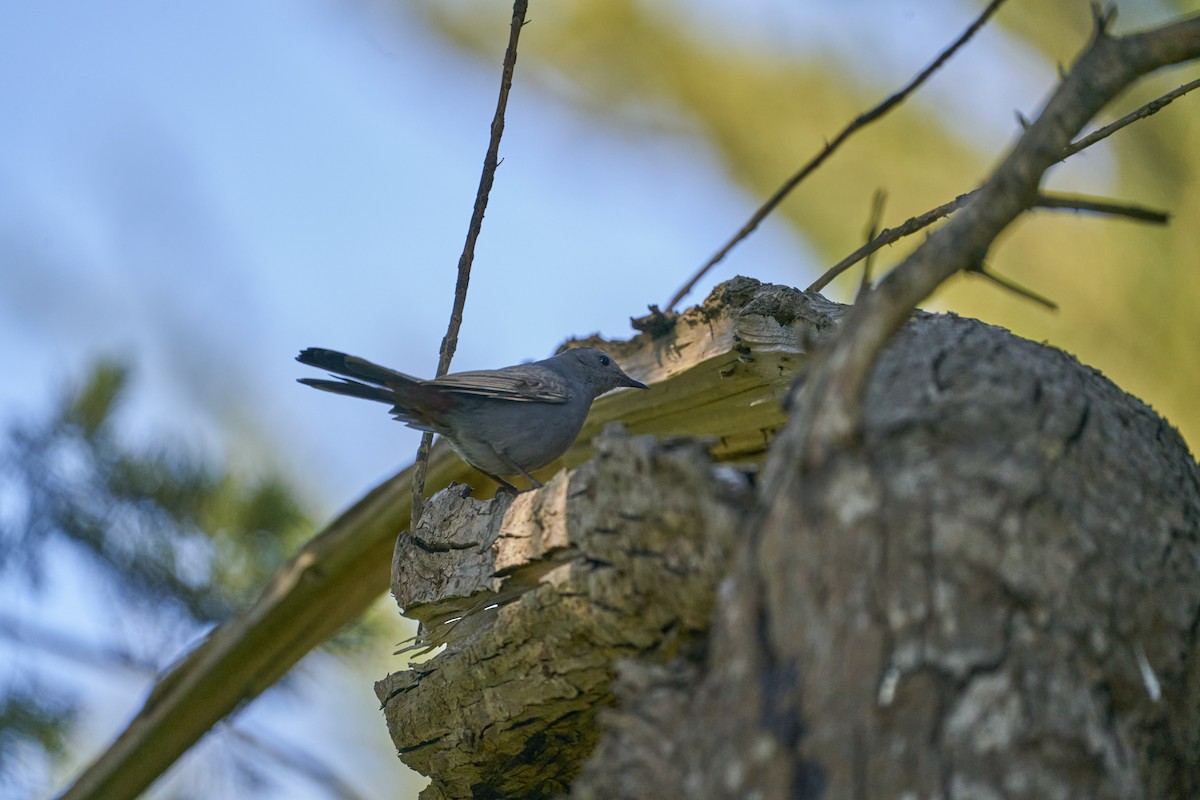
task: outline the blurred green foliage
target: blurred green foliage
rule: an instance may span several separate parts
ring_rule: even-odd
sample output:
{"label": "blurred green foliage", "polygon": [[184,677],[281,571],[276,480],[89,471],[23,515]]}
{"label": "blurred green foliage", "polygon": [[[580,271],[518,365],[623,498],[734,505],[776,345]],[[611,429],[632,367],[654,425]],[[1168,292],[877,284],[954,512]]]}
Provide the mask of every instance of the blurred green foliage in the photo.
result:
{"label": "blurred green foliage", "polygon": [[[1168,210],[1174,221],[1167,229],[1104,218],[1038,211],[1019,221],[991,252],[988,267],[1058,302],[1062,310],[1054,314],[970,276],[952,280],[925,304],[984,319],[1070,351],[1152,405],[1194,442],[1200,441],[1200,375],[1194,355],[1200,348],[1200,224],[1200,91],[1072,159],[1080,170],[1106,176],[1104,193],[1114,199]],[[530,10],[531,25],[521,39],[520,79],[542,86],[603,124],[685,131],[708,141],[723,158],[729,176],[755,197],[764,199],[849,121],[900,87],[953,38],[930,45],[926,58],[906,74],[880,76],[870,47],[787,53],[776,47],[755,48],[700,21],[687,5],[630,0],[579,0],[538,5]],[[889,194],[883,227],[894,226],[977,186],[1004,154],[973,139],[970,125],[954,124],[919,93],[890,115],[857,136],[781,205],[775,214],[797,227],[829,266],[860,245],[873,193],[882,187]],[[1065,0],[1053,3],[1007,3],[986,31],[1015,45],[999,51],[1044,75],[1044,83],[1020,109],[1031,117],[1058,80],[1055,64],[1070,66],[1093,34],[1089,0]],[[450,40],[497,62],[494,4],[480,0],[426,0],[418,7]],[[1194,65],[1148,78],[1096,123],[1108,122],[1196,76]],[[1186,13],[1189,3],[1122,0],[1115,33],[1168,21],[1171,12]],[[873,9],[896,11],[895,5],[858,3],[844,9],[848,37]],[[897,262],[921,241],[921,234],[879,253],[876,274]],[[827,290],[834,299],[852,299],[859,276],[853,270]],[[959,0],[963,28],[986,3]],[[1059,192],[1080,191],[1071,181],[1051,172],[1047,185]],[[944,84],[956,81],[956,59],[949,61],[938,77]],[[713,251],[746,220],[730,219],[727,232],[711,241]],[[681,285],[698,264],[661,265],[676,271]],[[969,97],[977,88],[960,79],[958,91]],[[816,276],[797,273],[795,285],[805,286]],[[1001,72],[1019,65],[998,60],[993,69]],[[942,3],[921,13],[945,13]]]}
{"label": "blurred green foliage", "polygon": [[[59,690],[51,689],[35,679],[10,681],[0,696],[0,776],[9,774],[10,760],[14,758],[29,758],[28,751],[42,754],[49,760],[61,759],[66,755],[68,727],[76,718],[76,704],[74,698]],[[8,782],[0,777],[0,788]]]}
{"label": "blurred green foliage", "polygon": [[314,528],[284,479],[274,474],[243,476],[167,442],[150,451],[132,451],[122,444],[115,418],[129,382],[128,370],[121,364],[103,361],[95,365],[80,388],[66,395],[48,421],[13,425],[3,454],[8,495],[19,499],[22,509],[4,520],[0,532],[0,569],[20,568],[36,585],[51,539],[63,540],[84,551],[125,599],[152,609],[168,602],[197,624],[217,623],[250,599]]}
{"label": "blurred green foliage", "polygon": [[[0,575],[7,591],[45,592],[53,558],[61,558],[64,545],[88,566],[71,578],[88,584],[81,590],[122,623],[104,634],[124,631],[132,640],[107,644],[110,666],[141,664],[161,668],[177,655],[178,648],[249,602],[313,530],[312,522],[283,478],[275,473],[247,475],[193,454],[174,442],[165,441],[151,449],[133,449],[123,444],[118,419],[130,381],[129,370],[118,362],[100,361],[76,390],[67,392],[47,419],[13,423],[0,444],[0,492],[5,500],[0,517]],[[69,728],[79,709],[72,694],[36,678],[35,659],[25,665],[9,664],[0,676],[0,774],[7,773],[5,759],[18,752],[40,752],[50,759],[62,756]],[[80,645],[79,657],[96,667],[95,647]],[[12,636],[25,641],[13,620],[6,620]],[[121,656],[122,648],[138,655]],[[60,645],[57,654],[72,650]]]}

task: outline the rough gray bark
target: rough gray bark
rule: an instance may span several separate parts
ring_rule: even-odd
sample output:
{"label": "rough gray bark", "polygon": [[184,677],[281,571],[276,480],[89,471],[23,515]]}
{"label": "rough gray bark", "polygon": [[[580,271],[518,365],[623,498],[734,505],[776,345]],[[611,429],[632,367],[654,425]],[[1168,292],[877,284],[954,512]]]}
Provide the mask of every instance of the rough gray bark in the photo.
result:
{"label": "rough gray bark", "polygon": [[[422,797],[541,797],[563,793],[598,739],[596,711],[610,704],[615,664],[631,655],[662,662],[694,647],[708,628],[715,585],[728,566],[739,524],[753,498],[746,478],[734,470],[713,470],[703,446],[694,440],[666,443],[613,430],[597,439],[598,457],[575,471],[561,473],[542,490],[485,501],[472,500],[462,486],[449,488],[432,498],[415,535],[401,537],[396,550],[394,594],[408,614],[434,629],[433,640],[449,638],[450,647],[426,664],[388,677],[376,685],[395,744],[405,762],[434,779]],[[465,613],[461,623],[446,622]]]}
{"label": "rough gray bark", "polygon": [[[792,424],[776,437],[753,497],[729,468],[711,465],[699,445],[612,433],[598,441],[599,457],[538,491],[484,503],[450,490],[432,499],[422,531],[398,544],[393,586],[401,606],[429,625],[428,642],[450,641],[445,653],[376,685],[403,760],[435,779],[423,797],[584,797],[1188,797],[1200,791],[1200,480],[1196,464],[1175,431],[1145,406],[1068,356],[971,320],[923,316],[913,320],[886,350],[869,383],[861,442],[834,455],[815,477],[798,468],[802,432]],[[777,308],[806,302],[798,292],[765,286]]]}
{"label": "rough gray bark", "polygon": [[941,317],[912,322],[885,353],[869,384],[862,441],[802,480],[795,456],[804,431],[787,428],[773,446],[755,514],[739,544],[739,564],[719,606],[706,661],[632,670],[613,689],[622,702],[607,718],[606,735],[573,789],[573,797],[715,797],[1180,798],[1200,795],[1200,482],[1195,462],[1177,433],[1145,406],[1064,354],[970,320]]}

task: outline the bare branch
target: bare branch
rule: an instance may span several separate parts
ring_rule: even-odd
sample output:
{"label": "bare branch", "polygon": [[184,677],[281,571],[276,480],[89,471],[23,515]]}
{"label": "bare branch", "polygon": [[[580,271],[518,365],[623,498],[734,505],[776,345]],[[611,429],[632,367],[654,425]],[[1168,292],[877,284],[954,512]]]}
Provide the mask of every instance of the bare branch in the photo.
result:
{"label": "bare branch", "polygon": [[672,311],[678,303],[710,269],[722,260],[732,249],[752,232],[796,186],[813,172],[852,135],[883,116],[905,100],[914,92],[981,28],[1006,0],[992,0],[975,21],[926,68],[904,87],[855,119],[846,127],[815,156],[781,186],[752,216],[749,221],[680,288],[665,306],[667,312]]}
{"label": "bare branch", "polygon": [[1170,218],[1169,213],[1134,205],[1116,203],[1096,198],[1040,193],[1034,205],[1041,208],[1086,212],[1125,217],[1133,220],[1155,224],[1166,224]]}
{"label": "bare branch", "polygon": [[[517,45],[527,9],[527,0],[514,0],[514,5],[509,40],[503,62],[502,77],[497,106],[491,126],[491,132],[480,181],[465,243],[460,257],[453,305],[449,325],[440,347],[437,375],[442,376],[448,372],[457,345],[476,242],[480,232],[490,192],[498,164],[498,150],[504,127],[504,117],[517,57]],[[424,432],[418,449],[412,487],[411,530],[415,530],[424,502],[423,495],[428,465],[429,452],[433,442],[433,432]]]}
{"label": "bare branch", "polygon": [[931,236],[850,310],[831,346],[817,354],[796,406],[793,421],[807,432],[800,452],[792,455],[814,469],[839,447],[852,443],[860,422],[864,386],[879,352],[915,306],[954,273],[979,265],[994,240],[1015,218],[1038,202],[1040,181],[1048,168],[1057,163],[1074,135],[1106,105],[1137,79],[1162,67],[1200,57],[1200,15],[1145,32],[1117,38],[1108,35],[1105,25],[1099,25],[1090,45],[1003,162],[978,191],[977,197]]}
{"label": "bare branch", "polygon": [[911,218],[895,228],[885,229],[870,241],[860,247],[830,268],[806,288],[807,293],[820,291],[833,280],[854,264],[878,250],[920,230],[960,209],[974,197],[978,190],[974,190],[918,216]]}
{"label": "bare branch", "polygon": [[1173,90],[1159,97],[1127,115],[1081,138],[1065,148],[1060,161],[1065,159],[1105,138],[1132,123],[1153,115],[1164,108],[1179,97],[1195,89],[1200,87],[1200,79],[1196,79]]}
{"label": "bare branch", "polygon": [[[920,230],[960,209],[973,198],[978,190],[973,190],[918,216],[911,218],[896,228],[884,229],[871,241],[863,245],[831,267],[809,286],[806,291],[820,291],[855,263],[878,250]],[[1130,124],[1153,115],[1181,96],[1200,87],[1200,78],[1181,86],[1153,100],[1127,115],[1067,146],[1060,157],[1060,162],[1093,145]],[[1060,65],[1060,76],[1064,74]]]}
{"label": "bare branch", "polygon": [[[887,196],[885,190],[877,189],[873,197],[871,212],[866,233],[867,243],[871,242],[878,234],[878,229],[882,218]],[[871,277],[873,262],[873,254],[869,254],[866,258],[857,297],[863,296],[871,288]]]}
{"label": "bare branch", "polygon": [[1059,307],[1057,303],[1011,280],[981,267],[967,271],[969,275],[978,275],[989,280],[1001,288],[1018,296],[1032,301],[1043,306],[1052,311],[1057,311]]}

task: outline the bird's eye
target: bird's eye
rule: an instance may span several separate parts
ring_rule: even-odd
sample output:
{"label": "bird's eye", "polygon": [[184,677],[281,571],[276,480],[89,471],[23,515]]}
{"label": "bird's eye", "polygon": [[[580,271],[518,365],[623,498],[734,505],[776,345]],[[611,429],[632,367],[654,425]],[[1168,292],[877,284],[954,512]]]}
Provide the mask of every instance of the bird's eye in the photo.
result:
{"label": "bird's eye", "polygon": [[607,355],[601,355],[599,359],[601,365],[606,367],[610,365],[611,361]]}

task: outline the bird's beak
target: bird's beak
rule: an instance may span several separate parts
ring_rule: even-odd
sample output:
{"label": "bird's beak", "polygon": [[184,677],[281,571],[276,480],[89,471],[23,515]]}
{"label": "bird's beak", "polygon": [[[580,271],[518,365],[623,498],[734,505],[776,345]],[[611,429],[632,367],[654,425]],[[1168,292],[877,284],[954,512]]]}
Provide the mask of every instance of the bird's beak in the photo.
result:
{"label": "bird's beak", "polygon": [[623,375],[624,380],[621,385],[633,388],[644,389],[650,388],[646,384],[631,378],[627,375]]}

